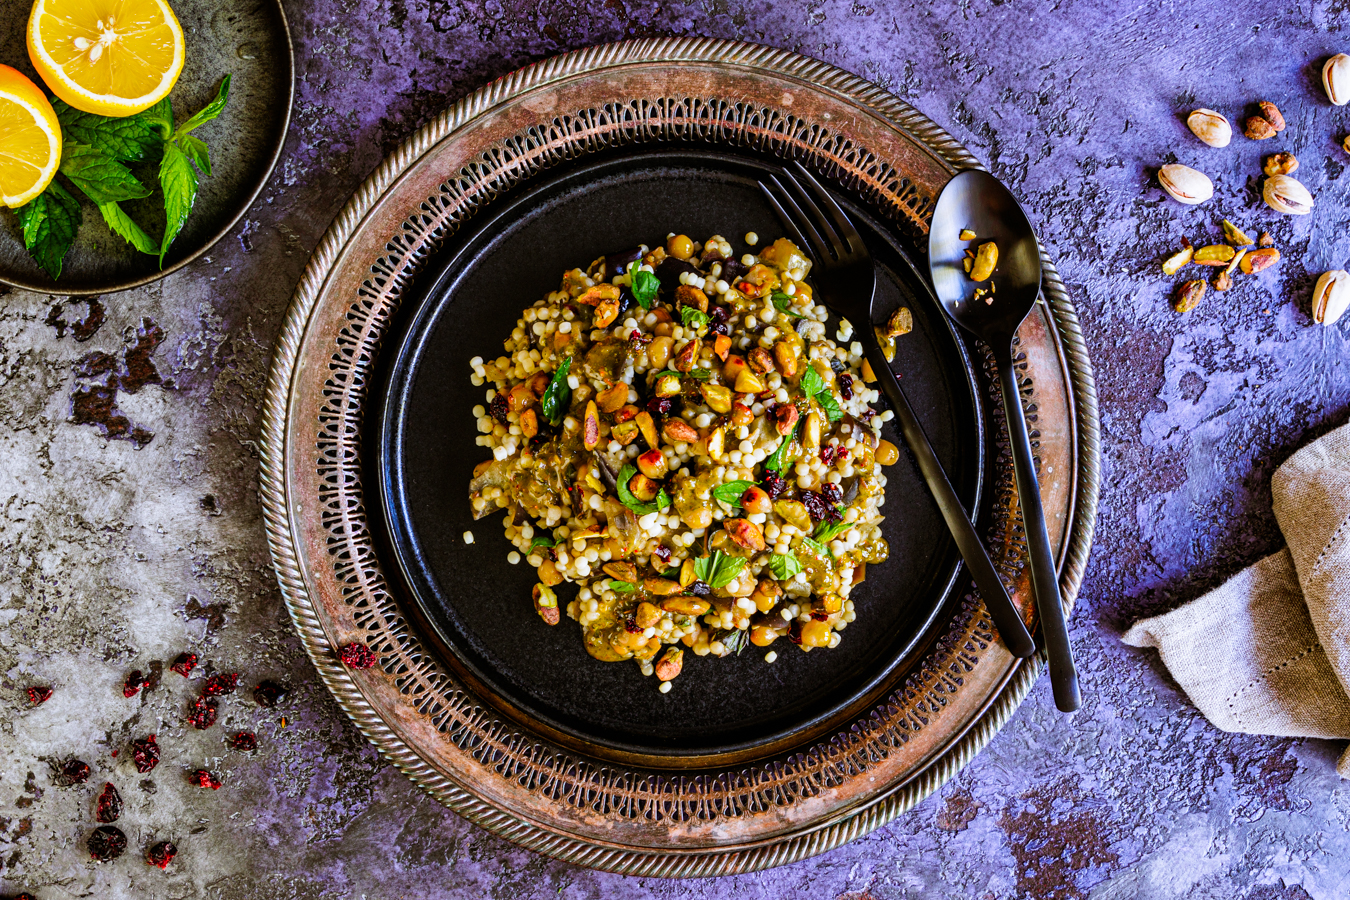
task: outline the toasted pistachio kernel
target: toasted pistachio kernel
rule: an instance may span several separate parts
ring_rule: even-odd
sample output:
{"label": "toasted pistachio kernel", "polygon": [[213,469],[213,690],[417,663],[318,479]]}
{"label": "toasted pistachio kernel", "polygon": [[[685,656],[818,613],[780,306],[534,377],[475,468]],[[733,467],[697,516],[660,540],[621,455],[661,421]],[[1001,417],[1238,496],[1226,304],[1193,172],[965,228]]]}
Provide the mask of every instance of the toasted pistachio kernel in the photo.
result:
{"label": "toasted pistachio kernel", "polygon": [[1193,261],[1198,265],[1224,266],[1232,259],[1236,252],[1234,247],[1224,244],[1210,245],[1196,249],[1193,256]]}
{"label": "toasted pistachio kernel", "polygon": [[[964,257],[962,261],[963,267],[968,274],[971,270],[972,264],[972,259],[968,257]],[[1347,141],[1350,141],[1350,138],[1347,138]]]}
{"label": "toasted pistachio kernel", "polygon": [[1174,275],[1182,268],[1191,262],[1194,251],[1194,247],[1188,246],[1182,249],[1165,260],[1162,265],[1162,271],[1167,275]]}
{"label": "toasted pistachio kernel", "polygon": [[1233,272],[1237,270],[1247,253],[1250,252],[1249,248],[1244,247],[1238,249],[1235,255],[1224,270],[1225,273],[1231,276]]}
{"label": "toasted pistachio kernel", "polygon": [[886,327],[886,335],[893,338],[910,333],[913,328],[913,316],[908,307],[902,306],[896,309],[889,318]]}
{"label": "toasted pistachio kernel", "polygon": [[1231,246],[1238,247],[1250,245],[1255,242],[1249,237],[1239,228],[1228,220],[1223,218],[1221,225],[1225,238]]}
{"label": "toasted pistachio kernel", "polygon": [[1264,173],[1269,176],[1281,174],[1291,174],[1299,168],[1299,161],[1291,152],[1283,151],[1266,158],[1263,167]]}
{"label": "toasted pistachio kernel", "polygon": [[1260,116],[1252,116],[1247,119],[1244,130],[1245,137],[1255,140],[1264,140],[1275,136],[1277,130],[1268,120]]}
{"label": "toasted pistachio kernel", "polygon": [[1232,286],[1232,280],[1229,272],[1226,270],[1219,273],[1214,282],[1214,289],[1221,292],[1229,290]]}
{"label": "toasted pistachio kernel", "polygon": [[1197,279],[1184,282],[1178,286],[1173,302],[1174,309],[1178,312],[1183,313],[1190,311],[1201,301],[1208,287],[1205,281]]}
{"label": "toasted pistachio kernel", "polygon": [[1268,101],[1259,101],[1258,106],[1262,117],[1269,122],[1276,132],[1285,131],[1286,125],[1284,117],[1276,105]]}
{"label": "toasted pistachio kernel", "polygon": [[978,250],[970,274],[971,279],[978,282],[989,280],[998,262],[998,248],[996,242],[990,241],[981,245]]}
{"label": "toasted pistachio kernel", "polygon": [[959,239],[965,241],[969,241],[976,238],[976,233],[969,229],[962,229],[959,234]]}
{"label": "toasted pistachio kernel", "polygon": [[1274,248],[1263,248],[1251,252],[1245,255],[1240,265],[1241,271],[1247,274],[1253,274],[1269,268],[1275,264],[1281,258],[1278,250]]}
{"label": "toasted pistachio kernel", "polygon": [[1265,232],[1263,231],[1259,237],[1257,243],[1258,247],[1265,248],[1274,247],[1274,239],[1269,232]]}

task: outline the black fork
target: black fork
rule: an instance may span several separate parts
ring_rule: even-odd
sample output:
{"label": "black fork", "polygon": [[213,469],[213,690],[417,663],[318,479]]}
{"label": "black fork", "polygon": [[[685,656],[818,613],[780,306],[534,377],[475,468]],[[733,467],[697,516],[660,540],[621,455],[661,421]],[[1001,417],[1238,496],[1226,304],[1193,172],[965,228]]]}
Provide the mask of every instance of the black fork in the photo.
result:
{"label": "black fork", "polygon": [[801,248],[808,249],[817,261],[812,271],[817,291],[829,309],[855,325],[855,338],[861,342],[872,370],[893,407],[902,436],[913,455],[994,622],[1008,649],[1017,657],[1030,657],[1036,647],[993,565],[885,357],[874,331],[872,314],[876,282],[875,266],[870,253],[851,221],[822,185],[801,164],[793,163],[797,177],[787,170],[759,186]]}

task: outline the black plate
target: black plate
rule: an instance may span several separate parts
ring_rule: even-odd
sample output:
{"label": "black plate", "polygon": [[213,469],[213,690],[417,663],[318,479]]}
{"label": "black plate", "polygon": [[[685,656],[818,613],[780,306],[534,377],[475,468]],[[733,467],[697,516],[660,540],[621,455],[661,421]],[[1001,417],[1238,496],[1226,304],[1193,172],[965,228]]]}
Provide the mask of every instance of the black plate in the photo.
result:
{"label": "black plate", "polygon": [[[467,495],[473,467],[490,456],[478,445],[473,406],[484,403],[485,389],[470,385],[471,357],[496,358],[522,310],[556,287],[563,271],[642,242],[655,247],[672,230],[703,239],[718,232],[744,253],[743,235],[754,230],[766,241],[784,232],[756,185],[771,164],[721,153],[668,149],[585,162],[498,202],[480,214],[426,270],[396,323],[382,355],[368,465],[376,480],[388,539],[408,591],[434,633],[426,636],[501,707],[542,722],[580,741],[643,755],[686,756],[735,752],[810,730],[900,675],[956,584],[961,561],[916,468],[906,456],[887,471],[884,532],[892,552],[852,594],[858,616],[835,650],[805,653],[781,639],[775,664],[764,662],[765,650],[750,647],[733,659],[685,655],[684,670],[666,695],[631,662],[605,664],[587,656],[575,621],[549,627],[535,615],[530,599],[535,570],[526,563],[510,566],[500,513],[473,522]],[[916,411],[966,508],[978,509],[985,455],[975,377],[964,348],[896,238],[856,205],[847,207],[880,262],[878,318],[903,301],[914,312],[914,332],[900,340],[896,364]],[[560,606],[575,595],[575,588],[560,594]]]}

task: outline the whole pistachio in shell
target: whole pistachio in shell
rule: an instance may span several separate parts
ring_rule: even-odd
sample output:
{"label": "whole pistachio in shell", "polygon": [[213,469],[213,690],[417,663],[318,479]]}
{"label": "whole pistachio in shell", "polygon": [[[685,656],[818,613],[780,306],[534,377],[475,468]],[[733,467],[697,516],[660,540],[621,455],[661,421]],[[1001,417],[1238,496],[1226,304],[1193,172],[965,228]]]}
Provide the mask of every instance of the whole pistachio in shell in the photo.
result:
{"label": "whole pistachio in shell", "polygon": [[1209,177],[1195,169],[1179,164],[1170,164],[1162,167],[1159,171],[1158,180],[1163,189],[1174,199],[1182,203],[1194,205],[1209,200],[1213,194],[1213,184]]}
{"label": "whole pistachio in shell", "polygon": [[1263,187],[1263,197],[1267,205],[1278,212],[1291,215],[1301,215],[1310,213],[1314,205],[1313,197],[1302,184],[1291,176],[1281,174],[1267,178]]}
{"label": "whole pistachio in shell", "polygon": [[1350,305],[1350,274],[1344,270],[1334,270],[1322,274],[1315,285],[1312,301],[1312,317],[1317,324],[1332,325],[1341,317]]}
{"label": "whole pistachio in shell", "polygon": [[1322,71],[1322,80],[1325,91],[1329,99],[1334,105],[1343,106],[1350,102],[1350,57],[1343,53],[1332,56],[1325,64]]}
{"label": "whole pistachio in shell", "polygon": [[1201,108],[1191,112],[1187,118],[1187,125],[1196,137],[1208,145],[1213,147],[1220,148],[1228,146],[1232,137],[1232,128],[1230,122],[1221,114],[1213,110],[1205,108]]}

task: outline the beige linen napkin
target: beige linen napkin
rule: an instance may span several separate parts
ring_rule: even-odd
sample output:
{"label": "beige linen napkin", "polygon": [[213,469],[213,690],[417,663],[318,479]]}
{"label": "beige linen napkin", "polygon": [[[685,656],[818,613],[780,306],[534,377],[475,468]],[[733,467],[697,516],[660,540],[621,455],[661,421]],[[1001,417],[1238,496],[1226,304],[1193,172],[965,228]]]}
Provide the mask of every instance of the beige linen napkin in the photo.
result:
{"label": "beige linen napkin", "polygon": [[[1273,508],[1289,548],[1259,561],[1215,590],[1174,611],[1136,623],[1122,638],[1133,647],[1157,647],[1165,664],[1199,710],[1216,726],[1226,731],[1321,738],[1350,738],[1350,426],[1344,426],[1295,453],[1272,478]],[[1337,768],[1342,777],[1350,778],[1350,753],[1347,749]]]}

